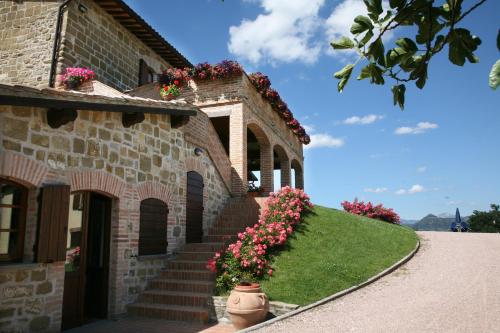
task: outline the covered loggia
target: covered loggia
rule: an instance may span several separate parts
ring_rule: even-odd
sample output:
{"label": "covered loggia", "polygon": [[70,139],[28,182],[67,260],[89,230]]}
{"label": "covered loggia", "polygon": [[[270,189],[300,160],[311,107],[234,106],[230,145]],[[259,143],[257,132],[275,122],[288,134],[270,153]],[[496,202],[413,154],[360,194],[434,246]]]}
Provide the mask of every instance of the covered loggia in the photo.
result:
{"label": "covered loggia", "polygon": [[250,187],[251,190],[253,186],[259,186],[263,193],[268,193],[273,190],[273,158],[271,146],[268,138],[262,129],[257,124],[249,124],[247,127],[247,176]]}

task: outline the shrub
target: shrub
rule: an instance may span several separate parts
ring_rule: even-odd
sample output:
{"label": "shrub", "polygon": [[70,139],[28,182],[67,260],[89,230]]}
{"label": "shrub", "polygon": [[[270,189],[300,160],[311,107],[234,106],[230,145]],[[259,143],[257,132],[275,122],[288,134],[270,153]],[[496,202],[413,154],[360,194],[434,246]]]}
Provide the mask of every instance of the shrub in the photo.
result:
{"label": "shrub", "polygon": [[345,201],[341,203],[345,211],[353,214],[365,216],[371,218],[380,220],[395,224],[400,224],[400,216],[391,208],[385,208],[382,204],[374,205],[370,202],[366,203],[362,201],[360,202],[356,198],[352,203]]}
{"label": "shrub", "polygon": [[182,69],[176,68],[169,68],[162,73],[159,78],[160,90],[160,95],[165,98],[169,99],[174,98],[180,95],[183,88],[188,85],[188,84],[191,79],[189,75],[189,69],[187,68]]}
{"label": "shrub", "polygon": [[293,189],[288,186],[282,188],[279,192],[271,193],[266,201],[267,207],[263,212],[258,222],[252,227],[247,227],[244,232],[238,234],[238,241],[229,245],[227,249],[217,253],[207,264],[207,268],[217,273],[216,286],[219,292],[228,291],[241,281],[254,281],[273,274],[273,270],[270,265],[271,249],[277,249],[285,244],[288,238],[294,231],[295,226],[300,222],[304,213],[309,211],[312,206],[308,197],[303,190]]}
{"label": "shrub", "polygon": [[80,67],[76,67],[72,68],[66,68],[61,78],[63,83],[68,89],[72,89],[77,87],[83,83],[87,81],[93,80],[95,77],[95,72],[91,69]]}

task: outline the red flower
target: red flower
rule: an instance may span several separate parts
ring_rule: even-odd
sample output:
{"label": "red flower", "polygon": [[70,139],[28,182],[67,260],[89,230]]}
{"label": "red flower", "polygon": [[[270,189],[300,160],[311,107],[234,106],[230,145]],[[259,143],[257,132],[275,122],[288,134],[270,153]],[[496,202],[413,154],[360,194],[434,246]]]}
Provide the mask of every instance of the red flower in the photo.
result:
{"label": "red flower", "polygon": [[179,80],[174,80],[174,82],[173,83],[177,86],[179,86],[180,83]]}

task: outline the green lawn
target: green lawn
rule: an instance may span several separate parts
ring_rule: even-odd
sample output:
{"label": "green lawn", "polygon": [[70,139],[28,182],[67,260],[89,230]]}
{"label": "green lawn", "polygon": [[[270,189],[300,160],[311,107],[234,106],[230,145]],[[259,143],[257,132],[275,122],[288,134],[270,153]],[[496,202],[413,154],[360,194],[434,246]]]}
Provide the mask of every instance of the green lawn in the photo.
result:
{"label": "green lawn", "polygon": [[316,206],[312,214],[308,215],[301,226],[287,244],[287,248],[276,256],[272,265],[275,270],[272,278],[261,282],[262,287],[271,300],[304,305],[314,302],[364,281],[387,268],[405,256],[414,249],[417,241],[417,236],[414,231],[409,228],[357,216],[333,209]]}

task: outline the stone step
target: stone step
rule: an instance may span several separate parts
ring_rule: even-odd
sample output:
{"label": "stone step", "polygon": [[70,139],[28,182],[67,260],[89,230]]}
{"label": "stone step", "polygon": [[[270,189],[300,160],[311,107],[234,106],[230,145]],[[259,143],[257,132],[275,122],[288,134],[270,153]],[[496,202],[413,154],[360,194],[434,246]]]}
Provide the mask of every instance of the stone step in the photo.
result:
{"label": "stone step", "polygon": [[214,256],[214,252],[210,251],[205,252],[199,251],[183,251],[179,252],[176,259],[183,260],[205,261]]}
{"label": "stone step", "polygon": [[194,252],[214,252],[219,251],[224,247],[223,243],[216,242],[218,243],[189,243],[185,245],[183,251]]}
{"label": "stone step", "polygon": [[160,272],[160,277],[170,279],[193,280],[214,281],[215,277],[215,273],[212,272],[207,269],[201,270],[175,270],[169,269],[171,270],[164,270]]}
{"label": "stone step", "polygon": [[167,270],[205,270],[207,265],[207,260],[195,261],[191,261],[175,259],[176,260],[169,261],[167,264]]}
{"label": "stone step", "polygon": [[167,290],[174,291],[188,292],[205,293],[212,293],[215,286],[215,282],[213,280],[209,281],[199,280],[187,280],[175,279],[157,278],[152,280],[150,286],[153,289]]}
{"label": "stone step", "polygon": [[209,317],[209,312],[207,308],[201,307],[193,307],[173,305],[158,304],[154,304],[137,302],[128,306],[129,313],[136,316],[141,316],[145,317],[179,321],[191,321],[205,324],[208,323]]}
{"label": "stone step", "polygon": [[208,301],[212,294],[206,293],[200,293],[177,291],[172,291],[156,289],[151,289],[142,293],[138,302],[145,303],[163,304],[170,305],[174,305],[194,307],[208,307]]}

